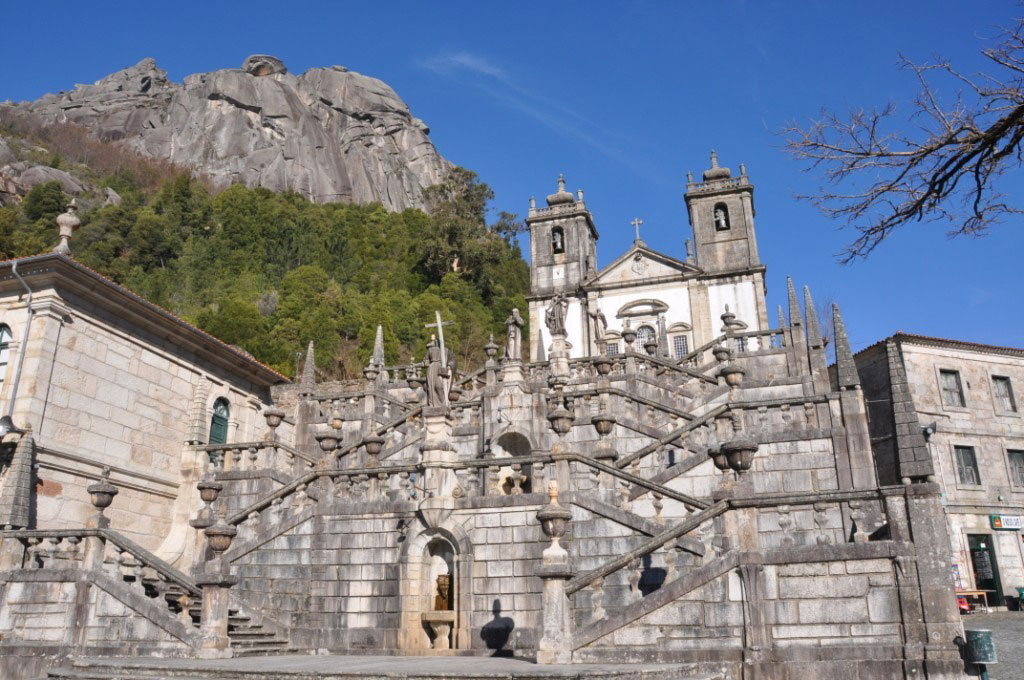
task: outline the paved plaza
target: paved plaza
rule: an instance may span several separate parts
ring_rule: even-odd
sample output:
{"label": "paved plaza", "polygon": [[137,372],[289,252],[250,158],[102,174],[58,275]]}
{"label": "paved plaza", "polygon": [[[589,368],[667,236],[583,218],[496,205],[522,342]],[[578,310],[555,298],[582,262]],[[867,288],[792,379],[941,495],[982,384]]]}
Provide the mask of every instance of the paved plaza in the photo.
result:
{"label": "paved plaza", "polygon": [[976,614],[964,617],[964,627],[968,629],[987,629],[992,631],[999,663],[987,666],[991,680],[1024,680],[1024,612],[995,612],[988,614]]}

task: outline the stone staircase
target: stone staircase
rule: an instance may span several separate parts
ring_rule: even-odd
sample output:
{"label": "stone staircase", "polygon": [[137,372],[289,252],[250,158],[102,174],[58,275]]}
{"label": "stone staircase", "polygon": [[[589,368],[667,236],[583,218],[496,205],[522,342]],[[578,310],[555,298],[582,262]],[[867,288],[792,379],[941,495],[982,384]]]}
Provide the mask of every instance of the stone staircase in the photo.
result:
{"label": "stone staircase", "polygon": [[705,664],[618,664],[614,663],[544,666],[522,659],[482,657],[318,656],[285,656],[257,659],[239,659],[202,661],[182,659],[78,659],[63,667],[49,671],[46,680],[334,680],[353,678],[364,680],[456,680],[463,677],[478,680],[553,680],[560,678],[579,680],[587,678],[634,680],[723,680],[729,676],[726,668],[707,668]]}
{"label": "stone staircase", "polygon": [[[273,631],[265,629],[262,623],[255,622],[251,617],[234,608],[229,608],[228,633],[231,648],[234,656],[258,656],[276,654],[301,654],[305,652],[290,646],[288,641]],[[197,625],[200,619],[201,607],[194,606],[188,611]]]}

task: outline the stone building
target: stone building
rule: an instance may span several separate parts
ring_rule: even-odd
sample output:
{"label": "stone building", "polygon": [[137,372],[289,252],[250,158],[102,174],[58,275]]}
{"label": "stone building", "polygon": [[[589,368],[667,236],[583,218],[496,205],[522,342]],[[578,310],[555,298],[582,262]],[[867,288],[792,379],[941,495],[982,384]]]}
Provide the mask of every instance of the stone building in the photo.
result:
{"label": "stone building", "polygon": [[[193,356],[175,400],[181,425],[179,495],[189,521],[176,508],[168,528],[181,542],[149,537],[145,547],[126,538],[132,521],[120,513],[131,489],[116,472],[87,488],[94,511],[88,518],[9,520],[0,537],[0,670],[15,678],[81,655],[213,657],[291,652],[518,655],[544,663],[639,662],[663,664],[663,675],[720,678],[961,678],[964,670],[955,640],[962,633],[949,576],[949,539],[931,466],[915,459],[898,481],[881,485],[875,473],[865,401],[838,308],[833,319],[838,363],[834,381],[828,372],[821,324],[806,288],[803,308],[790,280],[788,316],[769,328],[764,307],[764,270],[757,257],[750,183],[713,164],[700,183],[688,183],[687,196],[697,251],[689,263],[658,254],[640,244],[600,273],[595,270],[597,228],[580,197],[561,190],[530,217],[534,271],[530,315],[542,332],[524,340],[522,319],[510,316],[504,352],[489,342],[485,367],[455,375],[440,318],[423,364],[386,367],[380,338],[362,380],[317,383],[311,346],[298,384],[280,384],[250,359],[184,327],[171,317],[131,332],[181,345],[176,356]],[[12,431],[6,438],[17,444],[0,489],[0,501],[15,509],[43,504],[27,471],[39,456],[32,435]],[[230,413],[246,413],[223,443],[203,434],[223,431],[210,381],[239,390]],[[86,275],[71,259],[44,255],[51,266]],[[96,277],[90,303],[114,291]],[[116,669],[94,666],[91,673],[120,678]],[[552,253],[559,227],[564,253]],[[253,418],[260,407],[267,426],[258,428]],[[150,374],[159,383],[171,363]],[[107,449],[80,454],[99,461]],[[615,322],[599,325],[596,309]],[[686,353],[671,338],[687,337]],[[88,357],[82,345],[68,356]]]}
{"label": "stone building", "polygon": [[957,589],[986,591],[989,604],[1002,607],[1005,599],[1017,600],[1017,589],[1024,587],[1024,535],[1021,531],[1021,519],[1024,515],[1024,430],[1018,394],[1024,387],[1024,350],[902,333],[897,333],[857,353],[854,357],[869,407],[872,441],[881,484],[897,484],[902,476],[917,474],[922,463],[943,489],[942,503],[950,532],[953,577]]}

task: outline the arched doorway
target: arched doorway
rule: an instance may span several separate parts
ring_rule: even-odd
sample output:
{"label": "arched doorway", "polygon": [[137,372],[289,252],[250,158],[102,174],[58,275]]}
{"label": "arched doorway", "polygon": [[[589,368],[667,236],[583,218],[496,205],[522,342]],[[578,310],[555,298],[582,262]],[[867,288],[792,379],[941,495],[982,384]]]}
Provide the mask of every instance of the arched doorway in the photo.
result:
{"label": "arched doorway", "polygon": [[208,444],[227,444],[230,409],[228,401],[224,398],[218,398],[214,403],[210,426]]}

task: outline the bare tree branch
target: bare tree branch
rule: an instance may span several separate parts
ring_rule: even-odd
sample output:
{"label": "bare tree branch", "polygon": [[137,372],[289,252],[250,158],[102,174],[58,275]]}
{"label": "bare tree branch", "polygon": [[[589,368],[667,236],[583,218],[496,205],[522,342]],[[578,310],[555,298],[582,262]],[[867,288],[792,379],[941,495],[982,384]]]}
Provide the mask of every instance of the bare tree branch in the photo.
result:
{"label": "bare tree branch", "polygon": [[[840,219],[860,234],[839,254],[843,263],[865,257],[897,229],[911,222],[946,222],[949,235],[979,235],[1008,215],[1024,212],[998,191],[998,179],[1007,172],[1020,169],[1024,156],[1024,19],[1018,19],[1014,28],[1003,35],[999,44],[982,52],[997,68],[997,73],[967,76],[944,60],[919,65],[900,55],[901,65],[913,72],[920,88],[911,114],[905,122],[917,127],[912,134],[895,129],[896,108],[891,102],[878,111],[853,110],[844,117],[826,110],[805,127],[793,122],[784,129],[787,153],[807,164],[807,169],[819,171],[829,186],[813,196],[803,196],[829,217]],[[937,81],[950,78],[960,88],[952,101],[942,102]]]}

